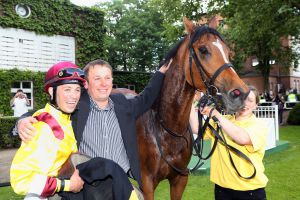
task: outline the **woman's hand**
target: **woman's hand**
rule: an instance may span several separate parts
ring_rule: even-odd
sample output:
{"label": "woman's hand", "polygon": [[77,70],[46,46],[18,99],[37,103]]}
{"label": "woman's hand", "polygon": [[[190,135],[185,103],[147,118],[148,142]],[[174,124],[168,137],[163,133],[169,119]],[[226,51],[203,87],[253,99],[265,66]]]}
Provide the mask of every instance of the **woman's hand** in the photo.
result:
{"label": "woman's hand", "polygon": [[202,115],[207,115],[205,116],[210,117],[217,116],[219,114],[220,114],[217,110],[212,107],[208,106],[206,106],[202,108],[200,106],[200,111]]}

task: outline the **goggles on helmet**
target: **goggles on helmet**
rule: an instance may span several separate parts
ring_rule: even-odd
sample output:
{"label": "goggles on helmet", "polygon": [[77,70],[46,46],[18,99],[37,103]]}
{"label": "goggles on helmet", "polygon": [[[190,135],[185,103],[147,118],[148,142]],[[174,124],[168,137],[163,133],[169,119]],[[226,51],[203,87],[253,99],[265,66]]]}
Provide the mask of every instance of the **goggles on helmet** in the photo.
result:
{"label": "goggles on helmet", "polygon": [[84,79],[85,75],[83,71],[81,69],[75,68],[66,68],[61,70],[60,70],[57,75],[60,78],[75,77],[80,77]]}

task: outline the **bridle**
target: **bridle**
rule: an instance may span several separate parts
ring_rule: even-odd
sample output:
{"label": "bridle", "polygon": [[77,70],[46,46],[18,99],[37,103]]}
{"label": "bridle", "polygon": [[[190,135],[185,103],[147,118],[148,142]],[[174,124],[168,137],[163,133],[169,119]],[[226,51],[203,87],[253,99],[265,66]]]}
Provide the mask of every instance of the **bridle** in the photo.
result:
{"label": "bridle", "polygon": [[[196,89],[193,76],[193,68],[192,61],[194,60],[196,68],[200,75],[203,83],[206,89],[206,93],[207,95],[211,95],[212,93],[212,88],[218,88],[214,86],[214,84],[216,79],[222,72],[228,68],[234,67],[233,66],[233,64],[229,62],[230,63],[225,63],[217,69],[211,77],[209,81],[206,80],[206,77],[210,77],[209,73],[207,71],[203,66],[198,58],[198,57],[193,47],[193,43],[200,37],[204,34],[206,33],[210,33],[214,34],[213,33],[208,31],[212,29],[207,29],[207,32],[203,32],[202,34],[197,34],[196,35],[197,31],[201,30],[201,27],[198,27],[195,32],[196,33],[192,35],[188,46],[189,48],[189,67],[190,75],[192,82],[192,86]],[[221,37],[220,39],[223,41],[223,40]]]}

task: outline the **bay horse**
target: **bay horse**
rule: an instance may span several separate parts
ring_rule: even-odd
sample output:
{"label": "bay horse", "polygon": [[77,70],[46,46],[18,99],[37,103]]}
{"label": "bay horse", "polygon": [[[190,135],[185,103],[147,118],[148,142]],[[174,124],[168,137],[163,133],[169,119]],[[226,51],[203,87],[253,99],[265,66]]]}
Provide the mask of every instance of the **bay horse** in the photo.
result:
{"label": "bay horse", "polygon": [[168,179],[170,186],[170,196],[172,200],[176,200],[181,199],[188,180],[188,173],[187,167],[192,154],[192,135],[189,131],[189,116],[194,96],[196,90],[207,92],[212,88],[216,88],[221,92],[228,111],[235,111],[243,106],[243,102],[249,90],[245,83],[238,76],[229,60],[230,51],[221,36],[216,30],[206,26],[196,26],[188,19],[184,17],[184,23],[187,34],[177,44],[165,57],[165,62],[172,58],[173,60],[169,70],[166,72],[163,86],[161,90],[160,96],[150,110],[144,114],[138,119],[136,127],[142,180],[142,190],[146,200],[154,200],[154,191],[158,184],[164,179]]}

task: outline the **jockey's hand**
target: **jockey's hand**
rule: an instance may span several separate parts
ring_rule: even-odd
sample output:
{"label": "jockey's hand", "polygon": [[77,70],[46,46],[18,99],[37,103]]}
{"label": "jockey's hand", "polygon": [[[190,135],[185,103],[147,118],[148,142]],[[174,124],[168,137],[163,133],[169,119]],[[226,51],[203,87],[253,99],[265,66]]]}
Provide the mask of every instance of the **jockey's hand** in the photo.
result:
{"label": "jockey's hand", "polygon": [[33,138],[36,133],[36,129],[34,128],[32,124],[37,122],[38,121],[34,118],[30,116],[19,120],[17,126],[17,128],[19,136],[24,143],[29,142]]}
{"label": "jockey's hand", "polygon": [[82,190],[84,183],[84,182],[79,175],[79,171],[80,170],[76,169],[70,179],[70,191],[76,193],[80,191],[81,190]]}
{"label": "jockey's hand", "polygon": [[166,73],[166,72],[169,68],[173,60],[174,59],[170,59],[168,63],[166,63],[162,66],[160,67],[159,71],[162,73]]}

